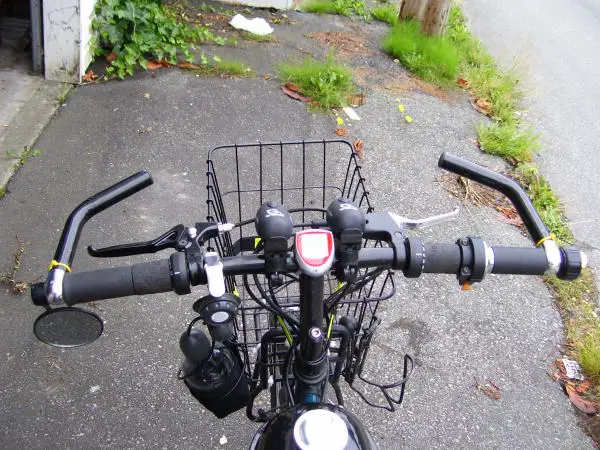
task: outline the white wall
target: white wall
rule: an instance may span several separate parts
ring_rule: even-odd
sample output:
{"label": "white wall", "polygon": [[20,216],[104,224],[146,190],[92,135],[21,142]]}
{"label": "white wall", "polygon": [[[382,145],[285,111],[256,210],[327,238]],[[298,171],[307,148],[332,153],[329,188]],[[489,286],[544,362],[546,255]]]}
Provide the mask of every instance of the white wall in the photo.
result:
{"label": "white wall", "polygon": [[91,53],[89,47],[91,32],[91,21],[96,0],[43,0],[44,52],[44,69],[46,79],[74,83],[79,83],[82,75],[91,61]]}
{"label": "white wall", "polygon": [[80,65],[79,63],[80,70],[79,72],[80,76],[84,75],[87,68],[92,61],[93,57],[90,45],[92,30],[91,25],[94,15],[95,6],[97,0],[80,0],[80,11],[81,18],[80,27]]}

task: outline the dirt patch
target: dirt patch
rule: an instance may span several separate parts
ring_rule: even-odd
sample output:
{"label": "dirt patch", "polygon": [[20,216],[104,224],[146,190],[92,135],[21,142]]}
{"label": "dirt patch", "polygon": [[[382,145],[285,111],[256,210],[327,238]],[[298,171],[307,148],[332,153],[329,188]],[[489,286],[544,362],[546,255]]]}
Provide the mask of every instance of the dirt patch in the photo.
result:
{"label": "dirt patch", "polygon": [[444,101],[450,101],[450,97],[446,91],[436,86],[414,77],[410,76],[406,76],[386,82],[382,85],[384,90],[390,91],[393,95],[402,95],[412,91],[420,91]]}
{"label": "dirt patch", "polygon": [[318,42],[335,48],[338,56],[343,58],[358,54],[369,54],[370,50],[365,44],[367,38],[364,34],[359,34],[339,32],[315,32],[306,34],[307,37]]}
{"label": "dirt patch", "polygon": [[356,83],[365,86],[372,84],[374,80],[375,82],[380,81],[381,77],[378,75],[378,71],[372,68],[361,67],[353,69],[353,75]]}
{"label": "dirt patch", "polygon": [[504,195],[497,191],[463,177],[453,174],[445,173],[439,178],[443,188],[462,201],[468,200],[478,206],[487,206],[492,208],[501,213],[504,217],[507,223],[515,226],[526,233],[526,229],[518,213],[513,205]]}
{"label": "dirt patch", "polygon": [[360,67],[353,69],[353,73],[356,83],[364,87],[368,87],[390,93],[395,96],[401,96],[411,92],[422,92],[435,97],[446,102],[451,101],[451,97],[447,92],[440,88],[424,81],[409,75],[397,74],[392,74],[369,67]]}

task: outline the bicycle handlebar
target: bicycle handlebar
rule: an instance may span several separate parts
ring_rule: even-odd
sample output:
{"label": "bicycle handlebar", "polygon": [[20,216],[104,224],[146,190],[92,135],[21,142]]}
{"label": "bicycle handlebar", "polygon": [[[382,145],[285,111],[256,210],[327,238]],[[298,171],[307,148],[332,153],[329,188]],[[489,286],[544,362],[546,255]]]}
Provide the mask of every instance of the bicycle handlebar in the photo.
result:
{"label": "bicycle handlebar", "polygon": [[[70,305],[92,301],[136,295],[144,295],[174,291],[181,285],[181,273],[173,269],[173,257],[181,253],[174,253],[170,259],[164,259],[122,267],[65,274],[63,282],[63,298],[66,304]],[[475,252],[471,253],[466,249],[470,248],[460,241],[454,244],[439,244],[431,243],[421,244],[417,240],[405,239],[406,246],[421,247],[420,251],[406,251],[404,258],[399,259],[393,248],[387,247],[360,249],[358,264],[361,268],[377,267],[403,270],[406,274],[416,265],[420,265],[421,273],[436,273],[455,274],[460,278],[465,269],[473,274],[482,263],[477,257]],[[540,248],[488,247],[489,251],[483,266],[485,272],[500,274],[529,275],[542,275],[548,270],[548,263],[545,251]],[[223,275],[238,275],[264,272],[265,262],[259,255],[242,255],[223,258]],[[40,305],[47,304],[43,289],[38,286],[32,288],[32,298],[34,303]],[[290,254],[286,262],[286,272],[294,272],[299,269]]]}
{"label": "bicycle handlebar", "polygon": [[[575,249],[558,248],[524,190],[515,182],[502,175],[444,152],[437,163],[440,167],[466,177],[502,192],[513,202],[538,248],[530,249],[522,248],[490,247],[478,238],[466,238],[449,245],[431,244],[425,245],[414,239],[403,239],[403,229],[411,225],[400,217],[385,213],[372,213],[364,230],[363,238],[386,241],[390,248],[365,248],[359,251],[358,267],[380,267],[402,270],[407,277],[416,277],[424,273],[454,273],[462,284],[482,280],[487,273],[540,275],[549,269],[563,279],[575,279],[587,262],[584,254]],[[201,261],[190,261],[180,251],[169,259],[125,267],[70,274],[75,248],[83,225],[92,216],[151,184],[153,180],[147,171],[141,171],[93,196],[79,205],[69,216],[52,262],[46,283],[32,286],[32,298],[35,304],[45,305],[64,301],[69,304],[117,297],[165,292],[173,290],[179,294],[190,293],[190,285],[206,282]],[[222,262],[224,275],[265,273],[265,261],[257,256],[226,257]],[[290,252],[285,269],[289,272],[298,270]],[[222,231],[219,224],[214,230]]]}
{"label": "bicycle handlebar", "polygon": [[530,199],[521,187],[514,181],[505,176],[486,168],[445,152],[441,154],[438,163],[439,167],[477,182],[500,192],[510,199],[517,210],[534,242],[536,244],[548,236],[550,232],[537,212]]}

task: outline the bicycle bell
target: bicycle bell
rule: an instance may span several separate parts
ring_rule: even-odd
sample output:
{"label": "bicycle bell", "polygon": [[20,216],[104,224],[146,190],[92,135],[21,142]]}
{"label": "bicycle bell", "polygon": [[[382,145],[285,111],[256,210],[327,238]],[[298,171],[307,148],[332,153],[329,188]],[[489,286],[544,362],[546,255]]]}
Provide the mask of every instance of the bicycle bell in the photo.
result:
{"label": "bicycle bell", "polygon": [[234,335],[234,329],[233,322],[238,307],[240,303],[240,299],[232,293],[225,293],[217,298],[211,295],[203,297],[195,302],[193,306],[194,311],[200,315],[207,326],[213,340],[220,342],[224,342],[230,340]]}

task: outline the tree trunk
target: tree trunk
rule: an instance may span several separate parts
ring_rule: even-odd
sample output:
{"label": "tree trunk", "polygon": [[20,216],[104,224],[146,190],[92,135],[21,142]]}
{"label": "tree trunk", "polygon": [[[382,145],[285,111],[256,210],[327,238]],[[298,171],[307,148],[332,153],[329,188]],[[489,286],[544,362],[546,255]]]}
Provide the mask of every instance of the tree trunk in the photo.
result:
{"label": "tree trunk", "polygon": [[451,4],[450,0],[429,0],[422,22],[422,30],[424,34],[431,35],[440,35],[444,32],[447,22]]}
{"label": "tree trunk", "polygon": [[422,21],[425,8],[428,0],[402,0],[400,6],[398,19],[402,20],[413,19],[418,21]]}

